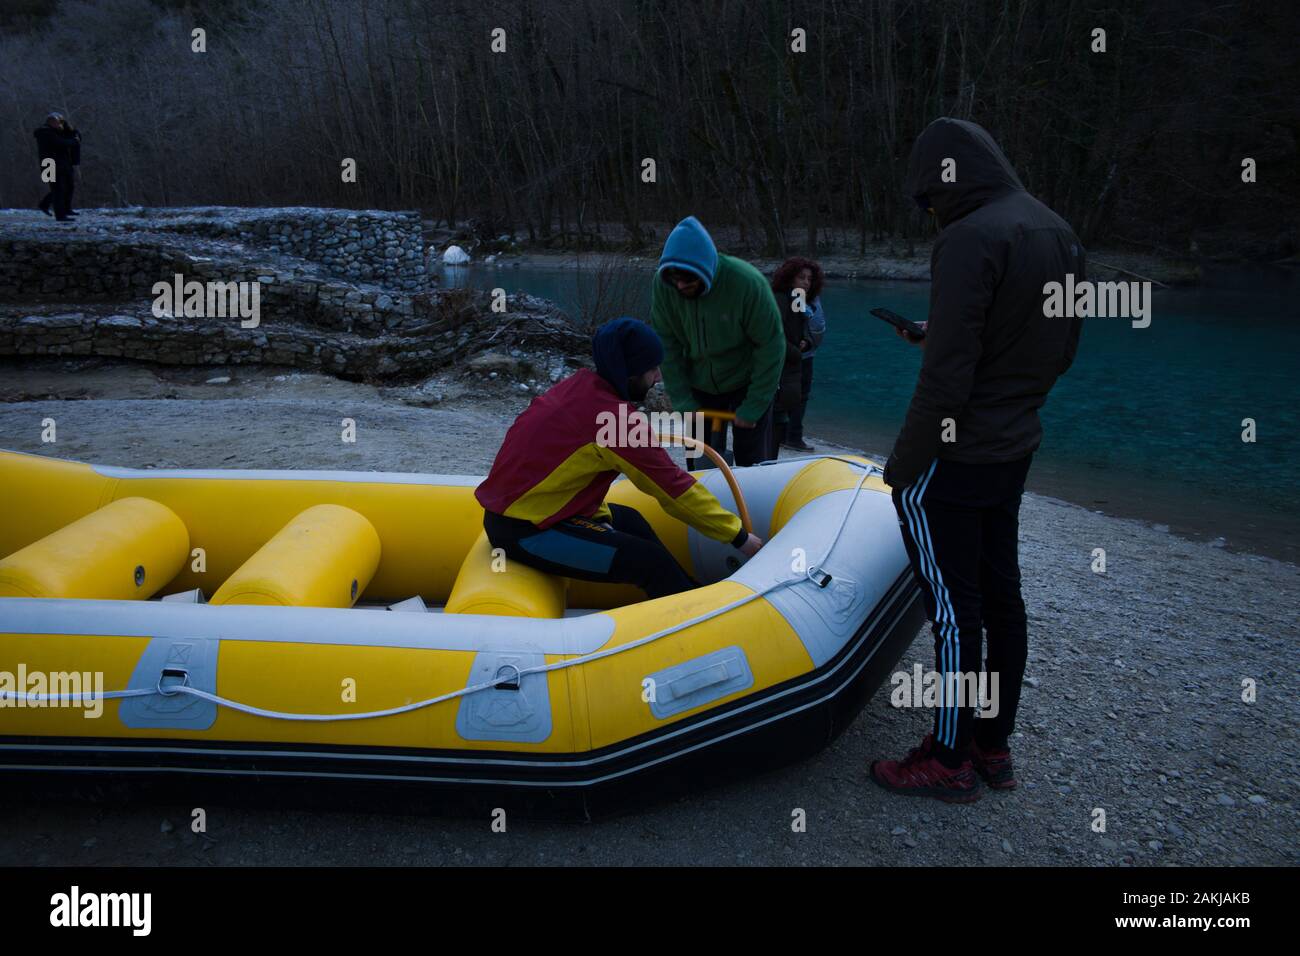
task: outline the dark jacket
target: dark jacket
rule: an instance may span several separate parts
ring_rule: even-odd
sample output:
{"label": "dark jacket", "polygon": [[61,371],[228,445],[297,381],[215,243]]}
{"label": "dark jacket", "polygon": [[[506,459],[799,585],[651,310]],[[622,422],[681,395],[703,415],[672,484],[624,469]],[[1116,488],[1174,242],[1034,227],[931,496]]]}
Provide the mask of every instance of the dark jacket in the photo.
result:
{"label": "dark jacket", "polygon": [[799,341],[807,339],[806,326],[807,313],[794,310],[794,299],[789,293],[774,290],[781,316],[785,341],[785,354],[780,377],[776,403],[777,410],[788,412],[797,407],[801,400],[803,354],[799,347]]}
{"label": "dark jacket", "polygon": [[66,131],[62,129],[44,125],[33,131],[38,144],[39,160],[54,159],[57,164],[71,164],[80,161],[80,135],[74,131]]}
{"label": "dark jacket", "polygon": [[808,341],[809,346],[803,353],[804,359],[811,359],[824,340],[826,331],[826,323],[825,312],[818,298],[807,304],[804,339]]}
{"label": "dark jacket", "polygon": [[[1037,450],[1042,436],[1037,412],[1057,378],[1069,368],[1077,348],[1082,320],[1044,317],[1044,283],[1064,280],[1068,272],[1081,282],[1085,275],[1085,251],[1068,224],[1026,191],[1002,151],[982,127],[966,121],[940,117],[925,129],[913,147],[907,180],[908,193],[933,209],[941,231],[933,246],[928,332],[919,377],[906,418],[886,468],[886,481],[893,487],[907,487],[919,478],[935,458],[971,463],[1015,461]],[[955,160],[955,182],[942,182],[946,158]],[[943,442],[945,418],[955,421],[955,441]]]}
{"label": "dark jacket", "polygon": [[785,341],[785,351],[784,366],[798,368],[802,360],[802,353],[799,347],[799,342],[807,338],[805,331],[806,313],[802,311],[796,311],[794,307],[795,299],[787,293],[776,292],[780,310]]}

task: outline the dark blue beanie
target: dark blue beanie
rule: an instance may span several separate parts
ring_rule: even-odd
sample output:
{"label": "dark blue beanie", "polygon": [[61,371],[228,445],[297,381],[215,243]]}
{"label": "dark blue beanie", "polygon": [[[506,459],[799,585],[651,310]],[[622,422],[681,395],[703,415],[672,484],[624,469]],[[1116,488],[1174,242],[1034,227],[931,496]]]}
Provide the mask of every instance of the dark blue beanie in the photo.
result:
{"label": "dark blue beanie", "polygon": [[638,376],[662,364],[664,352],[661,340],[655,331],[646,323],[630,317],[622,317],[607,322],[598,329],[593,337],[593,355],[597,372],[624,399],[629,399],[627,384],[629,378]]}

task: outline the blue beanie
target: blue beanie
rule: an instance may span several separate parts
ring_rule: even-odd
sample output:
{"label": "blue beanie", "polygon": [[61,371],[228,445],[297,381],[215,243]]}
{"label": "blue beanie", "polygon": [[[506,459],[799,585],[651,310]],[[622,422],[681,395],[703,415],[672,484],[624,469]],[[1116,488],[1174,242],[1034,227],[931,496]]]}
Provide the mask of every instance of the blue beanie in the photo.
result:
{"label": "blue beanie", "polygon": [[603,324],[596,332],[592,339],[593,355],[597,372],[624,400],[629,399],[627,383],[629,378],[638,376],[662,364],[664,353],[662,343],[657,333],[646,323],[630,317],[621,317]]}
{"label": "blue beanie", "polygon": [[688,216],[676,225],[666,241],[656,274],[661,277],[666,269],[675,269],[689,272],[699,277],[704,283],[706,295],[710,290],[717,270],[718,255],[716,247],[705,227],[693,216]]}

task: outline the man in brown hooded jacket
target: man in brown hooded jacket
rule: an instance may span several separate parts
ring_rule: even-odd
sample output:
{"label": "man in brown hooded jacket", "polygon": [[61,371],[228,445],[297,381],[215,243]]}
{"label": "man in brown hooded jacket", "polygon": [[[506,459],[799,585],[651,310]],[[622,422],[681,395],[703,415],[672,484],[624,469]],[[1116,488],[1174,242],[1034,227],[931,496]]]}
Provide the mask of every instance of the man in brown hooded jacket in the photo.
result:
{"label": "man in brown hooded jacket", "polygon": [[[1015,787],[1008,740],[1013,729],[1027,652],[1027,630],[1017,553],[1019,506],[1031,458],[1042,438],[1038,413],[1056,379],[1070,367],[1077,349],[1081,319],[1044,317],[1044,284],[1085,279],[1085,252],[1068,224],[1027,192],[991,134],[972,122],[945,118],[936,119],[917,137],[907,175],[907,192],[936,219],[941,230],[933,246],[930,305],[921,370],[906,418],[886,468],[906,545],[932,621],[941,691],[932,733],[904,759],[874,762],[872,778],[887,789],[963,803],[979,798],[977,773],[996,789]],[[986,673],[989,712],[976,721],[972,693],[982,670]],[[983,631],[988,630],[987,667],[980,666]]]}

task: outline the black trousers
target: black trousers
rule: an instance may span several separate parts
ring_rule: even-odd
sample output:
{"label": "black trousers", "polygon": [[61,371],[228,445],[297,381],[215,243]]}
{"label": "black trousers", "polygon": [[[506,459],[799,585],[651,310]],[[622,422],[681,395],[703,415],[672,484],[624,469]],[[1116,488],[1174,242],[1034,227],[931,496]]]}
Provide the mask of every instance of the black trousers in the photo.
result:
{"label": "black trousers", "polygon": [[53,205],[55,217],[61,220],[68,218],[71,210],[71,200],[74,184],[74,169],[70,164],[56,163],[55,170],[55,179],[50,185],[50,192],[40,201],[39,206],[42,211],[47,211]]}
{"label": "black trousers", "polygon": [[811,390],[813,378],[813,357],[807,357],[802,360],[801,377],[801,394],[799,403],[788,412],[788,420],[785,434],[781,442],[797,445],[803,443],[803,424]]}
{"label": "black trousers", "polygon": [[[729,462],[741,466],[753,465],[776,458],[773,437],[773,411],[770,403],[753,428],[735,428],[733,423],[723,422],[713,431],[713,425],[709,425],[708,444]],[[735,411],[744,401],[747,390],[742,389],[720,394],[707,393],[693,388],[692,393],[702,409],[710,410]],[[688,470],[700,470],[713,467],[712,463],[704,454],[687,458]],[[732,432],[733,456],[729,457],[726,450],[728,429]]]}
{"label": "black trousers", "polygon": [[[920,581],[935,640],[936,670],[942,680],[934,722],[934,739],[941,759],[961,758],[973,736],[984,749],[1004,748],[1015,724],[1027,652],[1027,623],[1018,562],[1018,514],[1032,455],[1011,463],[973,464],[937,460],[911,487],[893,490],[893,498],[914,572]],[[976,698],[972,691],[981,672],[987,677],[988,712],[975,719]],[[981,662],[982,636],[987,633],[987,659]]]}
{"label": "black trousers", "polygon": [[633,508],[611,503],[611,525],[575,516],[542,531],[529,521],[485,512],[484,527],[490,543],[505,552],[507,558],[552,574],[592,581],[634,584],[652,598],[679,593],[698,586],[659,540],[645,518]]}

